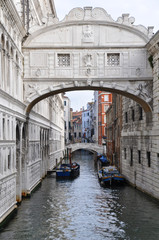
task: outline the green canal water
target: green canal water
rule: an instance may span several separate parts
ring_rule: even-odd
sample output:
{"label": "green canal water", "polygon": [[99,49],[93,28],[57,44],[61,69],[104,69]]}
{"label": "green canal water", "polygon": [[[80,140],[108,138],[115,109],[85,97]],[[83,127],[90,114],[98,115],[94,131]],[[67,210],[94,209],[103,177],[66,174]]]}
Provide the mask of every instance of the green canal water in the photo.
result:
{"label": "green canal water", "polygon": [[74,157],[74,161],[76,161],[80,164],[81,168],[80,176],[74,180],[56,180],[55,176],[53,175],[44,179],[40,188],[34,193],[32,195],[30,199],[24,199],[22,203],[18,208],[18,212],[5,228],[0,231],[0,239],[5,240],[85,240],[122,240],[155,240],[159,239],[159,202],[151,198],[127,185],[120,187],[108,188],[100,186],[98,181],[96,168],[94,166],[93,156],[87,152],[83,151],[78,151]]}

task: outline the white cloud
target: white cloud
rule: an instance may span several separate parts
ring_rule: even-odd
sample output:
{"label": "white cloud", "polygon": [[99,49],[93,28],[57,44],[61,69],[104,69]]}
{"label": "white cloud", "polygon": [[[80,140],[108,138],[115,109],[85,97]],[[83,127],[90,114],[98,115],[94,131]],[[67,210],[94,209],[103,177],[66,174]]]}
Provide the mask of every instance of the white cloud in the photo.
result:
{"label": "white cloud", "polygon": [[93,101],[92,100],[94,97],[94,91],[90,91],[86,90],[84,91],[78,91],[66,92],[66,96],[68,96],[71,101],[71,106],[73,109],[73,111],[80,110],[81,107],[82,109],[83,105],[86,110],[86,106],[87,102]]}

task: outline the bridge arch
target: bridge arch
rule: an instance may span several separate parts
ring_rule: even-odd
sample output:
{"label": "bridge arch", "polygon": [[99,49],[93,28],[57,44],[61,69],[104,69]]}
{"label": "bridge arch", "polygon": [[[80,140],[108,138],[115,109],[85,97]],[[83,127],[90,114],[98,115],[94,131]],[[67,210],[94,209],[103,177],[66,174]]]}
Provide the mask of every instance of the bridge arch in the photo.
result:
{"label": "bridge arch", "polygon": [[[143,99],[144,98],[139,96],[139,90],[133,88],[129,88],[127,85],[125,88],[125,92],[124,90],[124,86],[115,84],[117,83],[111,83],[105,84],[102,82],[97,80],[96,82],[91,80],[92,79],[89,79],[84,82],[82,82],[81,86],[76,86],[75,87],[76,83],[72,83],[64,84],[64,83],[57,85],[54,89],[54,90],[50,87],[41,91],[38,91],[31,96],[27,99],[28,103],[28,105],[26,111],[27,116],[36,103],[37,104],[40,101],[46,98],[57,94],[66,92],[70,91],[85,90],[96,90],[109,92],[114,93],[116,93],[134,100],[135,101],[141,105],[146,113],[152,111],[150,103],[151,102],[151,98]],[[92,81],[90,85],[88,82],[89,80]],[[103,85],[102,87],[99,85]]]}
{"label": "bridge arch", "polygon": [[89,152],[103,154],[103,146],[101,145],[99,145],[95,143],[73,143],[75,144],[70,144],[65,147],[67,148],[71,148],[72,152],[74,152],[78,150],[82,150],[80,149],[84,150],[91,151]]}

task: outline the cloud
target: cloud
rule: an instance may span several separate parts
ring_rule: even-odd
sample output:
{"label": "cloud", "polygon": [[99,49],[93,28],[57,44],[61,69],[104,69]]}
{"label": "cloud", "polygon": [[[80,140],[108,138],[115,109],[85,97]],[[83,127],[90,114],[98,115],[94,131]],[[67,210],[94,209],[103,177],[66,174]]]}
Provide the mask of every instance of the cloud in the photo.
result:
{"label": "cloud", "polygon": [[85,110],[86,108],[86,106],[88,102],[91,102],[94,97],[94,91],[91,91],[86,90],[82,91],[78,91],[66,92],[66,96],[71,100],[71,106],[73,109],[73,111],[80,110],[84,105]]}

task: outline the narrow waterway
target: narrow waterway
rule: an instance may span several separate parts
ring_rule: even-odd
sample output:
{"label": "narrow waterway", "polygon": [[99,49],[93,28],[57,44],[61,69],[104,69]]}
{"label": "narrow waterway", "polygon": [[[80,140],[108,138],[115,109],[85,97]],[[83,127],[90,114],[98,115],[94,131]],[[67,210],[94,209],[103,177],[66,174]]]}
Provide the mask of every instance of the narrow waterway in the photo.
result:
{"label": "narrow waterway", "polygon": [[122,187],[114,188],[104,188],[98,183],[97,172],[94,166],[93,156],[87,152],[79,151],[74,157],[74,161],[77,161],[81,166],[80,176],[74,180],[56,180],[55,176],[45,178],[40,188],[34,193],[30,199],[25,199],[19,207],[16,215],[4,229],[0,233],[0,239],[7,240],[48,240],[52,239],[57,240],[112,240],[116,239],[133,240],[155,240],[159,239],[159,202],[151,198],[127,185]]}

